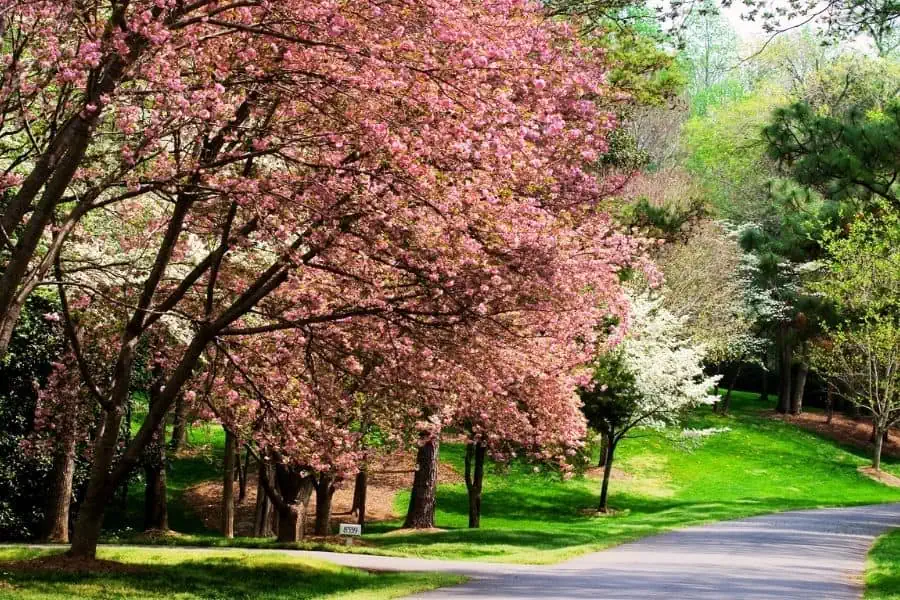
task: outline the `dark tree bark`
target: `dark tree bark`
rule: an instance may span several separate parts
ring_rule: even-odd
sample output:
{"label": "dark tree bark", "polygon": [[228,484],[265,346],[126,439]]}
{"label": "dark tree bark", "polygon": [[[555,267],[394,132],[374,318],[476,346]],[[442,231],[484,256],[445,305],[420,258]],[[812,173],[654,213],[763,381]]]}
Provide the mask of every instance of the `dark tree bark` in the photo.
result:
{"label": "dark tree bark", "polygon": [[[469,517],[468,524],[469,528],[479,528],[481,511],[485,454],[487,448],[481,443],[471,442],[466,446],[465,461],[465,480],[468,493]],[[472,466],[474,460],[474,472]]]}
{"label": "dark tree bark", "polygon": [[333,496],[335,489],[335,480],[333,475],[329,474],[320,474],[315,484],[316,494],[314,534],[318,536],[326,536],[330,534],[330,522]]}
{"label": "dark tree bark", "polygon": [[179,394],[175,402],[172,435],[170,442],[170,448],[173,453],[178,453],[184,446],[186,442],[187,424],[187,403],[183,394]]}
{"label": "dark tree bark", "polygon": [[296,542],[303,538],[306,509],[313,490],[314,483],[312,478],[301,474],[305,470],[294,467],[289,467],[279,463],[275,465],[275,487],[269,480],[267,474],[268,469],[260,468],[260,481],[277,512],[277,538],[279,542]]}
{"label": "dark tree bark", "polygon": [[608,491],[615,449],[618,442],[614,435],[609,436],[609,447],[606,465],[605,464],[603,479],[601,489],[601,493],[598,511],[605,513],[609,512],[608,503]]}
{"label": "dark tree bark", "polygon": [[404,528],[426,529],[435,527],[435,519],[436,487],[438,474],[439,438],[426,438],[419,448],[416,459],[416,470],[408,510],[404,524]]}
{"label": "dark tree bark", "polygon": [[354,486],[354,491],[351,512],[357,514],[357,521],[359,525],[364,526],[365,524],[367,495],[368,479],[367,469],[363,467],[356,476]]}
{"label": "dark tree bark", "polygon": [[881,428],[876,428],[876,433],[874,442],[873,459],[872,466],[876,471],[880,471],[882,449],[884,436],[882,435],[887,431],[881,431]]}
{"label": "dark tree bark", "polygon": [[[250,459],[250,454],[249,449],[245,452],[243,466],[239,466],[239,470],[238,474],[239,478],[239,489],[237,503],[241,504],[246,500],[249,467]],[[238,459],[240,458],[240,454],[238,450]]]}
{"label": "dark tree bark", "polygon": [[288,543],[300,541],[304,537],[303,528],[303,521],[305,517],[305,511],[303,505],[289,505],[278,510],[277,529],[277,542]]}
{"label": "dark tree bark", "polygon": [[790,409],[792,398],[791,392],[792,388],[793,348],[788,337],[789,333],[786,326],[782,326],[779,331],[778,337],[779,355],[779,399],[777,410],[779,413],[786,414]]}
{"label": "dark tree bark", "polygon": [[730,403],[733,391],[742,369],[742,365],[738,364],[733,371],[725,394],[723,398],[719,403],[720,405],[720,415],[727,415],[730,409]]}
{"label": "dark tree bark", "polygon": [[598,464],[598,468],[604,467],[608,458],[608,439],[605,434],[601,433],[600,435],[601,441]]}
{"label": "dark tree bark", "polygon": [[64,410],[60,422],[56,430],[58,437],[54,455],[52,477],[48,494],[48,503],[45,524],[45,541],[56,543],[67,543],[69,539],[69,526],[73,479],[75,467],[76,434],[75,427],[76,418],[72,410]]}
{"label": "dark tree bark", "polygon": [[802,412],[803,400],[808,373],[809,369],[809,365],[805,362],[801,362],[797,365],[796,376],[790,408],[791,414],[798,415]]}
{"label": "dark tree bark", "polygon": [[[272,505],[266,492],[263,482],[263,477],[271,477],[271,473],[260,473],[258,479],[254,523],[254,537],[270,537],[274,532],[271,526],[272,516]],[[258,470],[267,469],[271,470],[267,464],[258,463]]]}
{"label": "dark tree bark", "polygon": [[767,360],[767,356],[763,356],[763,364],[761,386],[762,388],[760,396],[760,400],[764,402],[768,402],[769,398],[769,373],[766,367]]}
{"label": "dark tree bark", "polygon": [[236,448],[236,441],[234,435],[226,429],[225,436],[224,472],[223,481],[223,518],[222,527],[223,535],[227,538],[233,538],[234,534],[234,479]]}
{"label": "dark tree bark", "polygon": [[[168,530],[167,494],[166,481],[165,426],[163,422],[156,428],[144,453],[145,491],[145,502],[144,527],[145,531],[154,530]],[[149,393],[149,404],[151,408],[158,402],[163,383],[159,369],[154,369],[154,380]]]}
{"label": "dark tree bark", "polygon": [[826,392],[826,403],[827,418],[826,423],[830,425],[832,422],[834,414],[834,406],[833,391],[832,384],[828,382]]}

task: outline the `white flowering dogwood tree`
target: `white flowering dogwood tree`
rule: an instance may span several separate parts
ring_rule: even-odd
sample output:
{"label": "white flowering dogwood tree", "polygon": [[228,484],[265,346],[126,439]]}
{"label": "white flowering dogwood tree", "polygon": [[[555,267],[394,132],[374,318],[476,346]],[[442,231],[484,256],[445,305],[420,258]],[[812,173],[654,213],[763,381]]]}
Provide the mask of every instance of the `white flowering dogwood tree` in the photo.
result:
{"label": "white flowering dogwood tree", "polygon": [[608,513],[608,490],[613,460],[618,443],[640,427],[661,428],[674,423],[689,409],[702,404],[712,404],[717,400],[710,392],[721,377],[704,375],[702,364],[704,353],[703,347],[692,343],[686,330],[684,318],[677,317],[661,306],[663,300],[644,294],[631,299],[632,308],[628,333],[620,345],[613,350],[602,353],[594,360],[592,382],[581,390],[584,411],[589,424],[604,436],[606,456],[599,511]]}

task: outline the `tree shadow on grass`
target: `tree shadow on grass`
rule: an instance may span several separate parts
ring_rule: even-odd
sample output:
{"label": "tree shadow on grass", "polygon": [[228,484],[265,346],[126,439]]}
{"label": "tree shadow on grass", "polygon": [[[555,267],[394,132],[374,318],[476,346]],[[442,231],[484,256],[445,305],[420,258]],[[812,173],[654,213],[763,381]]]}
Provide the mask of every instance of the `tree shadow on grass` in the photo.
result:
{"label": "tree shadow on grass", "polygon": [[175,564],[152,564],[154,558],[150,556],[139,573],[75,573],[5,569],[4,582],[23,598],[37,596],[44,598],[139,598],[146,600],[176,596],[187,599],[251,599],[269,600],[318,598],[332,594],[358,593],[361,598],[375,598],[377,591],[399,586],[410,590],[434,587],[426,582],[452,583],[454,578],[394,573],[377,573],[327,566],[317,566],[275,558],[268,562],[263,558],[255,556],[250,564],[242,557],[205,557],[201,559],[188,558]]}

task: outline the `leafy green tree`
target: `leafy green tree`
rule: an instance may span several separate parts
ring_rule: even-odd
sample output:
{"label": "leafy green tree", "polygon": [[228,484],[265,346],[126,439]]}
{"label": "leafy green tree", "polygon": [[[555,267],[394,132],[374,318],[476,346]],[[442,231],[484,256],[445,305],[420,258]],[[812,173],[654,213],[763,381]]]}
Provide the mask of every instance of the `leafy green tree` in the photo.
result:
{"label": "leafy green tree", "polygon": [[815,360],[818,367],[835,383],[834,387],[849,401],[872,413],[874,432],[873,468],[880,469],[883,433],[900,420],[900,219],[897,212],[886,208],[879,217],[867,216],[852,223],[847,234],[832,233],[827,238],[826,274],[814,287],[835,305],[842,315],[840,321],[828,329],[826,341],[817,345]]}
{"label": "leafy green tree", "polygon": [[594,363],[591,384],[580,390],[584,413],[589,425],[604,436],[607,448],[599,511],[608,512],[608,490],[614,456],[618,443],[633,433],[637,427],[661,428],[674,423],[689,409],[716,400],[709,393],[720,377],[706,377],[702,367],[703,349],[691,341],[684,328],[684,319],[677,317],[661,306],[661,301],[642,294],[632,299],[632,326],[618,349],[600,354]]}
{"label": "leafy green tree", "polygon": [[863,111],[857,107],[837,116],[821,114],[807,103],[799,103],[776,111],[771,124],[764,129],[770,157],[781,162],[795,180],[818,191],[832,201],[870,204],[874,201],[885,200],[895,207],[900,207],[897,180],[900,175],[900,103],[893,102],[882,111]]}

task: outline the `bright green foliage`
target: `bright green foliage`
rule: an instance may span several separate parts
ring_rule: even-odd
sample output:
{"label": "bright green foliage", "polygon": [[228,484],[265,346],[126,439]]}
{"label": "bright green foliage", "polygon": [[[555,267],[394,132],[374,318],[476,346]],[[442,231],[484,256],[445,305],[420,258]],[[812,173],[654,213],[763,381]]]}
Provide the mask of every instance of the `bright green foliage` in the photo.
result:
{"label": "bright green foliage", "polygon": [[[72,574],[59,571],[27,572],[7,570],[0,563],[0,600],[48,600],[134,598],[145,600],[193,600],[226,599],[290,600],[316,599],[377,600],[401,597],[439,587],[460,583],[464,578],[452,575],[421,573],[376,573],[336,566],[325,562],[297,558],[281,554],[251,553],[236,551],[162,551],[150,549],[101,549],[97,558],[125,563],[135,571],[124,573],[108,573],[101,570],[88,574]],[[56,552],[0,548],[0,561],[23,560]]]}
{"label": "bright green foliage", "polygon": [[900,530],[895,530],[879,537],[869,553],[865,577],[865,600],[900,600]]}
{"label": "bright green foliage", "polygon": [[774,165],[767,158],[760,132],[772,110],[788,98],[781,90],[775,88],[762,90],[737,102],[718,107],[704,117],[693,117],[684,127],[685,144],[689,154],[687,166],[705,188],[707,198],[719,216],[737,222],[758,221],[766,217],[770,210],[768,199],[768,183],[775,174]]}
{"label": "bright green foliage", "polygon": [[[880,218],[868,217],[854,222],[845,236],[831,235],[827,241],[828,258],[825,265],[825,274],[815,288],[838,307],[842,317],[840,323],[829,329],[827,342],[820,345],[816,364],[830,377],[839,383],[838,390],[850,400],[871,412],[876,430],[883,431],[900,421],[900,301],[900,220],[894,212],[884,212]],[[881,443],[876,444],[873,464],[879,468]]]}

